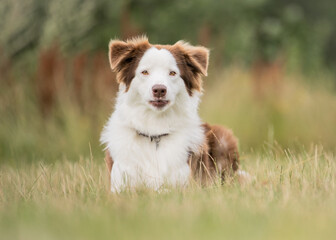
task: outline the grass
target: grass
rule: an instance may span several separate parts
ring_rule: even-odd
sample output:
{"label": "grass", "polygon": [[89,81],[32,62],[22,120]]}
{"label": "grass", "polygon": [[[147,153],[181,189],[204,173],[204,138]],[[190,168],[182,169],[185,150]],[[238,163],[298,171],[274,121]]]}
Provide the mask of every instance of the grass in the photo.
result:
{"label": "grass", "polygon": [[255,177],[249,184],[240,184],[234,179],[230,179],[222,186],[214,186],[207,188],[201,188],[194,184],[183,190],[172,190],[160,194],[146,190],[140,190],[136,192],[126,192],[119,195],[109,194],[107,174],[103,161],[99,159],[82,159],[78,162],[64,160],[51,164],[40,163],[24,164],[14,167],[9,164],[2,165],[0,172],[0,239],[7,239],[178,239],[333,239],[336,233],[335,225],[336,221],[336,156],[325,152],[321,148],[315,147],[308,151],[292,152],[275,146],[262,153],[243,154],[242,158],[243,168]]}
{"label": "grass", "polygon": [[[255,179],[250,184],[239,184],[236,179],[228,179],[223,186],[202,188],[194,184],[183,190],[173,189],[161,194],[145,190],[114,195],[109,193],[108,178],[103,159],[103,152],[98,140],[103,125],[111,111],[112,101],[115,95],[116,87],[105,54],[94,56],[79,55],[68,59],[51,49],[42,55],[37,63],[37,69],[28,71],[22,68],[5,69],[7,74],[0,74],[0,133],[0,239],[99,239],[103,238],[116,239],[333,239],[336,234],[336,155],[335,133],[336,105],[335,88],[322,73],[318,81],[309,83],[302,75],[275,74],[265,81],[257,83],[250,71],[233,66],[222,72],[211,71],[205,82],[205,91],[200,108],[200,115],[205,122],[224,124],[233,129],[240,142],[242,165]],[[261,86],[267,86],[261,91],[254,91]],[[277,82],[271,79],[277,76],[281,79]]]}

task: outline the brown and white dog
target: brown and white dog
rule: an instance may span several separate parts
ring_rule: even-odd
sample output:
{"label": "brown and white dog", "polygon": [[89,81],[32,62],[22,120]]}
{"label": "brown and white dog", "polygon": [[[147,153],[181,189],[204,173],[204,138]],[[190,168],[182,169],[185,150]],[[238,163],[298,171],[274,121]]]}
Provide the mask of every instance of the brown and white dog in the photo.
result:
{"label": "brown and white dog", "polygon": [[214,126],[202,122],[198,114],[198,107],[202,90],[202,81],[201,76],[207,76],[209,50],[200,46],[192,46],[185,42],[180,41],[173,45],[151,45],[146,37],[141,37],[126,41],[112,40],[109,45],[109,59],[112,70],[117,72],[117,80],[119,84],[119,90],[116,101],[115,109],[104,128],[101,137],[101,141],[106,147],[106,162],[110,173],[111,191],[119,192],[128,187],[132,188],[143,186],[158,190],[164,185],[177,186],[187,186],[191,175],[203,184],[208,183],[215,179],[237,171],[239,164],[237,141],[231,131],[221,126]]}

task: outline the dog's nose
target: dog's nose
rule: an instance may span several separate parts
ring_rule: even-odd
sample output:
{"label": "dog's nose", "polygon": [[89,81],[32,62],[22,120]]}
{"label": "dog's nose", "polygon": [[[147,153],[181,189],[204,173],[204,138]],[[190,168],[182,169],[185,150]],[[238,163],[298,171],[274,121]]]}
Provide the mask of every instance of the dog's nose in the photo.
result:
{"label": "dog's nose", "polygon": [[156,98],[161,98],[165,96],[167,91],[167,90],[166,86],[165,86],[161,84],[157,84],[153,86],[152,89],[153,96]]}

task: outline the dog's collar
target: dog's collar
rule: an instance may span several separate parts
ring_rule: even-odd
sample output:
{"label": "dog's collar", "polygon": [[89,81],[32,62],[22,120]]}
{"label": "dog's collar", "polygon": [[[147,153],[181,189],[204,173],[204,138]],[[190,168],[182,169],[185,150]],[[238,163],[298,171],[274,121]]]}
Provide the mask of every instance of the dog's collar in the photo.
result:
{"label": "dog's collar", "polygon": [[169,133],[165,133],[157,135],[148,135],[137,130],[136,131],[139,136],[140,136],[148,138],[152,142],[154,141],[156,145],[156,150],[159,146],[159,144],[161,140],[161,138],[169,135]]}

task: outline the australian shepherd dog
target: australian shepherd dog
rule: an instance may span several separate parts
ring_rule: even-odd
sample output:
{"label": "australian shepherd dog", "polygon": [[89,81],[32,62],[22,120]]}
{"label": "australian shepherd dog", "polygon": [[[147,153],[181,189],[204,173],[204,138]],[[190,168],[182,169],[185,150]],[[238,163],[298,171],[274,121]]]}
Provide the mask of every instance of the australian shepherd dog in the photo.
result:
{"label": "australian shepherd dog", "polygon": [[238,170],[239,164],[239,158],[236,139],[231,130],[220,126],[203,123],[198,114],[198,108],[202,91],[202,76],[207,76],[209,50],[201,46],[193,46],[181,40],[173,45],[154,45],[149,43],[147,37],[139,37],[127,41],[111,40],[109,44],[109,60],[111,69],[117,73],[117,79],[119,87],[114,111],[107,122],[101,134],[101,141],[106,147],[106,155],[105,160],[110,174],[111,192],[117,192],[142,186],[159,191],[164,186],[187,186],[190,179],[194,179],[202,184],[208,184],[217,179],[222,179]]}

